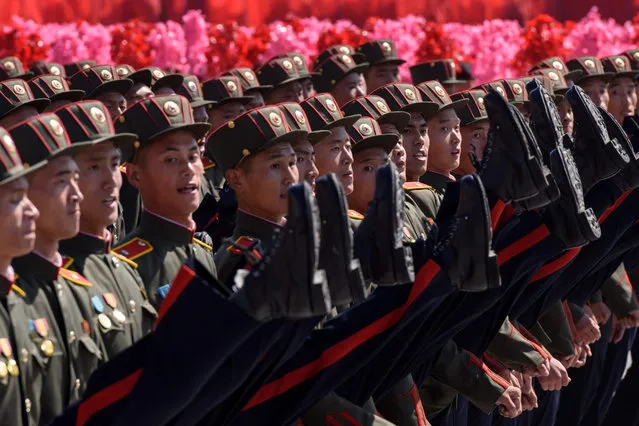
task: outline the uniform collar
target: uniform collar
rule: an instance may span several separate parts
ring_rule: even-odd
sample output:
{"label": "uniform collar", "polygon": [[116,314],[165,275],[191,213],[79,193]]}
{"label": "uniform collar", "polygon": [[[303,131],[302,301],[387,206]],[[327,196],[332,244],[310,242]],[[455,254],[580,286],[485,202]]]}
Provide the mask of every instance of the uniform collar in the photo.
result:
{"label": "uniform collar", "polygon": [[92,254],[104,254],[109,253],[111,246],[111,233],[107,239],[90,234],[81,232],[73,238],[66,240],[60,242],[60,252],[71,257],[85,257]]}
{"label": "uniform collar", "polygon": [[169,240],[178,244],[190,244],[193,240],[195,230],[195,226],[188,228],[176,222],[145,209],[142,214],[140,222],[140,227],[144,236],[159,236],[164,239]]}
{"label": "uniform collar", "polygon": [[19,276],[23,276],[34,275],[42,278],[48,281],[52,281],[57,279],[60,267],[45,258],[34,250],[32,252],[24,256],[14,259],[12,265]]}
{"label": "uniform collar", "polygon": [[420,179],[421,182],[428,185],[432,187],[439,193],[444,193],[446,187],[449,182],[453,181],[447,177],[437,173],[427,171]]}
{"label": "uniform collar", "polygon": [[241,236],[245,236],[258,239],[262,242],[262,246],[269,244],[274,233],[274,230],[281,227],[281,226],[273,222],[251,214],[238,208],[237,214],[236,225],[233,237],[238,238]]}
{"label": "uniform collar", "polygon": [[15,281],[15,273],[12,267],[10,266],[6,276],[5,274],[0,274],[0,299],[5,298],[10,292],[11,288]]}

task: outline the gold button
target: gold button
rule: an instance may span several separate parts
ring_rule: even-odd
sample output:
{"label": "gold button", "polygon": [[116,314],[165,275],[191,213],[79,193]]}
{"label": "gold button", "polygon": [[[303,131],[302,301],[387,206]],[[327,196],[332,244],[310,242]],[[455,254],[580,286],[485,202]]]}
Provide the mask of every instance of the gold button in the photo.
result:
{"label": "gold button", "polygon": [[135,312],[136,310],[136,302],[134,300],[130,300],[130,302],[129,303],[131,312]]}
{"label": "gold button", "polygon": [[26,364],[29,360],[29,353],[26,349],[22,348],[20,352],[21,357],[21,361]]}
{"label": "gold button", "polygon": [[30,413],[31,409],[31,402],[29,398],[27,398],[24,400],[25,408],[27,413]]}
{"label": "gold button", "polygon": [[242,155],[245,156],[245,157],[250,155],[250,151],[247,149],[243,149],[242,151]]}
{"label": "gold button", "polygon": [[69,333],[69,343],[71,343],[75,341],[76,337],[76,335],[74,331],[72,329]]}
{"label": "gold button", "polygon": [[228,121],[228,126],[231,130],[232,129],[236,126],[235,125],[234,121],[230,121],[229,123]]}

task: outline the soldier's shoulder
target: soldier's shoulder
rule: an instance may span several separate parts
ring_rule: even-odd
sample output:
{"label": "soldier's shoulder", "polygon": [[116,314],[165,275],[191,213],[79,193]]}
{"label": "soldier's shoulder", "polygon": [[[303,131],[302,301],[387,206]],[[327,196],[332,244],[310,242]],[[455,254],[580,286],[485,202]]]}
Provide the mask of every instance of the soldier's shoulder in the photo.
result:
{"label": "soldier's shoulder", "polygon": [[135,269],[139,268],[138,267],[138,264],[132,260],[114,251],[110,251],[109,255],[121,261],[122,261]]}
{"label": "soldier's shoulder", "polygon": [[90,281],[86,279],[83,275],[75,271],[63,268],[60,268],[58,274],[66,280],[76,285],[87,287],[91,287],[92,285]]}
{"label": "soldier's shoulder", "polygon": [[355,210],[348,209],[348,217],[351,219],[360,221],[364,219],[364,215]]}
{"label": "soldier's shoulder", "polygon": [[403,185],[403,189],[406,191],[429,191],[433,193],[436,193],[436,189],[431,186],[420,182],[405,182]]}
{"label": "soldier's shoulder", "polygon": [[138,236],[132,235],[131,237],[127,237],[124,241],[114,248],[113,248],[112,252],[132,262],[152,252],[154,249],[150,242]]}
{"label": "soldier's shoulder", "polygon": [[62,268],[67,269],[68,269],[74,264],[75,260],[73,257],[69,256],[63,256],[62,259]]}
{"label": "soldier's shoulder", "polygon": [[202,159],[204,170],[207,170],[216,167],[216,163],[205,156],[203,156]]}

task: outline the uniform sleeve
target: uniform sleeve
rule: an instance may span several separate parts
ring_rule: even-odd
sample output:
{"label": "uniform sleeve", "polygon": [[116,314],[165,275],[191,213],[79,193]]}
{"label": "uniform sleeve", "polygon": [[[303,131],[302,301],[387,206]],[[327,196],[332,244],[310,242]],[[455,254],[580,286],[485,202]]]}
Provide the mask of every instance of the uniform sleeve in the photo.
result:
{"label": "uniform sleeve", "polygon": [[568,356],[575,354],[574,345],[574,337],[578,337],[573,334],[574,328],[574,323],[572,320],[570,310],[565,303],[558,301],[551,305],[547,311],[540,317],[538,323],[541,328],[549,338],[550,342],[546,345],[544,345],[553,356]]}
{"label": "uniform sleeve", "polygon": [[517,371],[521,371],[527,367],[534,369],[543,363],[545,359],[549,358],[549,354],[539,345],[523,336],[513,325],[507,317],[499,331],[488,347],[488,353],[509,368]]}
{"label": "uniform sleeve", "polygon": [[639,304],[623,262],[612,275],[604,284],[602,288],[602,293],[606,304],[612,311],[616,318],[620,319],[625,317],[633,310],[639,309]]}

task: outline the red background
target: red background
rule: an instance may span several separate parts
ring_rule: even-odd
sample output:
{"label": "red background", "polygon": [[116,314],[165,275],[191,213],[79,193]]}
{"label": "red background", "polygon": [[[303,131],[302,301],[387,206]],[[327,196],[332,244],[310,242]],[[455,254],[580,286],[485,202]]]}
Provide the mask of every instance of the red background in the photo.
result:
{"label": "red background", "polygon": [[94,23],[110,24],[136,17],[144,20],[153,21],[172,19],[177,21],[189,9],[202,9],[210,22],[224,22],[236,19],[240,24],[253,26],[284,18],[289,12],[301,17],[314,16],[320,18],[349,19],[360,25],[369,16],[394,18],[410,14],[422,15],[441,22],[451,22],[478,23],[485,19],[501,18],[527,20],[541,13],[547,13],[561,20],[580,20],[592,6],[597,5],[603,18],[611,17],[620,22],[630,20],[639,9],[639,0],[483,0],[283,0],[46,0],[0,0],[0,24],[9,22],[11,16],[16,15],[42,23],[84,20]]}

